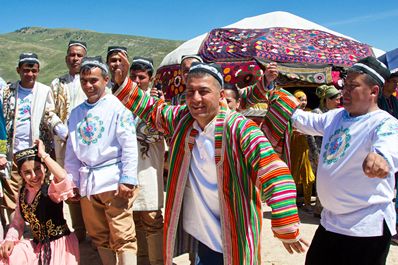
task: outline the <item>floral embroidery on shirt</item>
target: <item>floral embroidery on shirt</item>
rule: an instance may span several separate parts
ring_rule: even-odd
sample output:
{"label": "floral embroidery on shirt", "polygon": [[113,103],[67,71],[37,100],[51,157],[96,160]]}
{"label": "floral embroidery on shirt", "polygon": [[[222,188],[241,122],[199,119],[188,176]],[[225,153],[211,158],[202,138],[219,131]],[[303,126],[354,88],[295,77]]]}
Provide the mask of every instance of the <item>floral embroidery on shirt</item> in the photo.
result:
{"label": "floral embroidery on shirt", "polygon": [[79,122],[77,126],[78,134],[79,139],[81,139],[83,143],[88,145],[97,143],[98,139],[102,138],[102,134],[104,131],[103,123],[98,116],[93,116],[90,112],[84,119],[83,121]]}
{"label": "floral embroidery on shirt", "polygon": [[328,141],[325,146],[325,151],[324,149],[323,157],[324,163],[331,164],[337,162],[337,160],[345,155],[347,149],[350,145],[350,142],[351,136],[348,128],[345,129],[341,128],[339,129],[338,129],[329,137]]}
{"label": "floral embroidery on shirt", "polygon": [[394,135],[398,135],[398,123],[392,119],[388,118],[383,121],[377,126],[375,130],[377,135],[380,137]]}
{"label": "floral embroidery on shirt", "polygon": [[21,122],[23,122],[30,119],[31,113],[31,101],[27,98],[25,99],[20,99],[18,105],[18,109],[19,115],[18,120]]}
{"label": "floral embroidery on shirt", "polygon": [[123,128],[134,128],[135,126],[135,121],[134,117],[130,111],[129,110],[125,110],[120,117],[120,126]]}

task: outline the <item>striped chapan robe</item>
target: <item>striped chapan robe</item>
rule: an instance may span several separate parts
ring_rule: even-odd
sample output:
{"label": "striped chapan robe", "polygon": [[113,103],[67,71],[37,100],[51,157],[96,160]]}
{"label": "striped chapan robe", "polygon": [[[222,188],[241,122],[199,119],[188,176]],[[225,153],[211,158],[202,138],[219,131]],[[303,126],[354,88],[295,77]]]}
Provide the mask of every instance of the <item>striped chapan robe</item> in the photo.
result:
{"label": "striped chapan robe", "polygon": [[283,89],[265,92],[268,89],[265,89],[264,79],[261,78],[255,85],[240,90],[240,107],[244,109],[248,106],[258,103],[266,102],[270,104],[261,126],[261,129],[271,144],[274,150],[290,168],[290,141],[292,130],[290,118],[295,110],[296,110],[299,104],[293,95]]}
{"label": "striped chapan robe", "polygon": [[[294,182],[286,165],[274,151],[270,143],[255,123],[236,112],[230,110],[220,101],[220,110],[215,119],[215,159],[220,202],[220,214],[221,230],[224,264],[232,265],[253,264],[261,264],[261,244],[262,213],[261,204],[263,199],[272,209],[272,229],[275,236],[286,242],[292,242],[297,241],[299,234],[299,219],[296,206],[296,190]],[[167,136],[171,136],[170,153],[170,160],[164,221],[164,264],[171,265],[176,246],[184,245],[177,238],[181,226],[183,195],[187,183],[191,154],[197,132],[193,127],[194,120],[186,106],[170,106],[159,100],[144,94],[129,78],[123,83],[115,94],[127,108]],[[263,100],[267,100],[267,93],[257,93]],[[256,86],[248,88],[250,94],[260,87]]]}

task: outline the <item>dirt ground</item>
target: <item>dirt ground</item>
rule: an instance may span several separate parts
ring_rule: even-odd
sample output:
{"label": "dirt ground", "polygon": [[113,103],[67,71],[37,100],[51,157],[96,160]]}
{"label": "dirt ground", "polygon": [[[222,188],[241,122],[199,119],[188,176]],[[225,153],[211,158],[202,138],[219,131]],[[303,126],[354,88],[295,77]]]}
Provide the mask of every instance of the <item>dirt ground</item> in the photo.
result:
{"label": "dirt ground", "polygon": [[[305,258],[305,254],[289,254],[284,248],[281,242],[273,236],[271,231],[270,210],[269,206],[264,208],[262,238],[262,264],[273,265],[295,265],[304,264]],[[300,217],[302,224],[300,229],[303,236],[306,240],[310,242],[319,223],[319,219],[314,217],[310,214],[305,212],[299,211]],[[97,253],[91,245],[91,241],[87,240],[80,245],[81,257],[81,265],[101,265],[101,263]],[[387,265],[398,265],[398,246],[391,245],[390,251],[388,256]],[[187,254],[174,258],[175,265],[189,265],[188,255]],[[69,214],[65,206],[65,215],[66,217],[71,228]]]}

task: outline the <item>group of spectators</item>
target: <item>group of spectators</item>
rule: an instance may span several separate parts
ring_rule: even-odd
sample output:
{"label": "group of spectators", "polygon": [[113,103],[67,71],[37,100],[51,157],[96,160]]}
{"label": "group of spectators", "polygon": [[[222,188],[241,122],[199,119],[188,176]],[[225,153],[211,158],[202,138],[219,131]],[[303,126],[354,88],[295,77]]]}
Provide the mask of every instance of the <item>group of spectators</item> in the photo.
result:
{"label": "group of spectators", "polygon": [[[37,82],[41,63],[35,53],[21,53],[17,69],[21,80],[1,87],[0,144],[0,162],[2,190],[2,223],[7,232],[0,248],[1,264],[78,264],[80,259],[78,245],[89,236],[97,250],[103,264],[171,264],[174,256],[188,251],[192,264],[261,264],[262,201],[272,208],[272,231],[289,253],[307,253],[305,264],[385,264],[392,236],[396,234],[396,214],[393,202],[395,195],[395,174],[398,169],[398,140],[397,101],[392,95],[397,86],[398,71],[388,69],[374,57],[364,58],[349,68],[341,91],[330,85],[318,88],[319,109],[305,112],[306,94],[296,90],[293,95],[274,84],[279,74],[277,63],[272,62],[266,65],[262,76],[254,85],[241,89],[225,84],[222,70],[216,63],[206,63],[196,54],[181,57],[180,71],[186,88],[184,93],[167,103],[161,90],[151,86],[155,71],[152,59],[138,56],[129,61],[127,47],[109,46],[105,62],[100,56],[88,57],[86,42],[70,40],[65,58],[69,73],[53,80],[50,87]],[[296,198],[296,187],[302,186],[305,208],[312,209],[311,193],[315,179],[321,222],[310,245],[301,233]],[[259,125],[238,112],[257,103],[266,103],[267,109]],[[63,200],[69,205],[74,233],[70,231],[63,216]],[[33,240],[22,240],[25,222],[29,223]],[[163,181],[164,164],[168,170],[165,189]],[[164,154],[168,148],[167,162]]]}

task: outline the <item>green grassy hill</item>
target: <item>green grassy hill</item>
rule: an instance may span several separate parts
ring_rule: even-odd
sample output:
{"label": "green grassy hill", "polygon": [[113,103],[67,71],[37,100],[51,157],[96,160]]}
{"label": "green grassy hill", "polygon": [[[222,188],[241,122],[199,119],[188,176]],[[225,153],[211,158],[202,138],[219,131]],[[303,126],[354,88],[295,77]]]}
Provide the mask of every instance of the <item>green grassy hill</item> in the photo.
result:
{"label": "green grassy hill", "polygon": [[124,46],[128,48],[130,59],[135,55],[151,57],[154,59],[155,66],[158,66],[165,55],[180,45],[183,41],[175,41],[136,36],[123,35],[117,34],[107,34],[84,30],[70,29],[53,29],[34,27],[26,27],[11,33],[4,34],[0,34],[0,77],[7,81],[14,81],[20,79],[15,70],[20,52],[34,52],[38,54],[41,64],[41,68],[38,81],[49,85],[53,79],[67,72],[67,70],[64,58],[66,53],[67,45],[70,39],[86,41],[88,46],[88,56],[101,55],[105,60],[107,47],[114,45]]}

